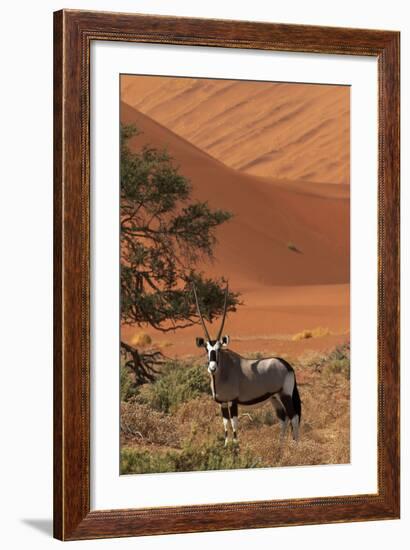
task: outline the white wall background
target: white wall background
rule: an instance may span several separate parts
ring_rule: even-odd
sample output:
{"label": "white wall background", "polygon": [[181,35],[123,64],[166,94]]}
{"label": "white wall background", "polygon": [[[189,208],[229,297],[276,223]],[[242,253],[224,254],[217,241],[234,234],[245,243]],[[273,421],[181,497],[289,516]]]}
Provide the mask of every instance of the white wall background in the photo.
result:
{"label": "white wall background", "polygon": [[[0,113],[1,144],[0,181],[1,265],[0,276],[1,368],[0,399],[1,414],[0,489],[0,538],[2,547],[9,549],[29,547],[33,550],[49,548],[60,543],[51,538],[52,490],[52,11],[63,8],[72,8],[267,21],[400,30],[402,34],[402,213],[403,311],[409,296],[405,278],[408,278],[410,197],[408,188],[409,164],[405,152],[409,150],[409,73],[410,25],[406,0],[378,0],[331,2],[327,0],[287,0],[283,3],[264,0],[196,0],[134,0],[72,0],[66,4],[57,1],[25,2],[15,0],[2,6]],[[71,543],[76,547],[101,548],[127,547],[179,549],[208,546],[245,548],[262,544],[289,548],[296,547],[336,550],[365,543],[374,550],[394,546],[399,549],[408,547],[404,540],[410,535],[409,439],[406,435],[406,420],[409,410],[407,396],[410,380],[405,368],[408,351],[405,341],[407,324],[403,314],[402,395],[402,520],[396,521],[254,530]]]}

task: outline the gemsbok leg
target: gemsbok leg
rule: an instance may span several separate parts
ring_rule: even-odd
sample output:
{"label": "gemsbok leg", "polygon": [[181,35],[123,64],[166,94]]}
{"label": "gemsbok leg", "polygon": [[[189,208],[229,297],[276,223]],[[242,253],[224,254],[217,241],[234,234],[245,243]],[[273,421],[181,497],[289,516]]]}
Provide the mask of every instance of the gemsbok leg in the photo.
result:
{"label": "gemsbok leg", "polygon": [[233,433],[233,443],[237,443],[238,420],[238,405],[236,401],[232,401],[229,411],[230,415],[231,424]]}
{"label": "gemsbok leg", "polygon": [[277,416],[279,420],[281,432],[280,431],[281,442],[284,439],[287,429],[289,422],[289,418],[286,413],[286,411],[279,397],[276,395],[271,398],[271,402]]}
{"label": "gemsbok leg", "polygon": [[280,399],[286,411],[286,413],[290,420],[292,426],[292,430],[293,438],[296,442],[299,438],[299,415],[295,409],[294,402],[292,395],[282,392],[280,394]]}
{"label": "gemsbok leg", "polygon": [[229,416],[229,411],[228,404],[222,404],[221,407],[221,412],[223,420],[224,430],[225,440],[224,444],[226,448],[228,441],[228,436]]}

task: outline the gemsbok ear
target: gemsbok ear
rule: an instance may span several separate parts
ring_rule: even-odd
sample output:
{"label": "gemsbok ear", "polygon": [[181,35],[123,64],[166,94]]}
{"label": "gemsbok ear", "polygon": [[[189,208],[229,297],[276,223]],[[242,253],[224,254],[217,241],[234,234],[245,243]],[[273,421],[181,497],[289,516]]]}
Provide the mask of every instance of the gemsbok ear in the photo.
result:
{"label": "gemsbok ear", "polygon": [[229,335],[228,337],[227,335],[222,337],[222,345],[227,346],[229,343]]}
{"label": "gemsbok ear", "polygon": [[200,337],[197,337],[196,339],[196,343],[197,347],[203,347],[205,342],[204,343],[204,339]]}

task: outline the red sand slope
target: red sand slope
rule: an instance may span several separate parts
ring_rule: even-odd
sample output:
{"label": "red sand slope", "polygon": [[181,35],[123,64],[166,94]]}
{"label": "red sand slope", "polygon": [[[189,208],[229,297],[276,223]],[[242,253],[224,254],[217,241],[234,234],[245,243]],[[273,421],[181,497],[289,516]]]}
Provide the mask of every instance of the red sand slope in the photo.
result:
{"label": "red sand slope", "polygon": [[192,181],[194,197],[209,202],[212,207],[226,209],[234,214],[233,219],[219,228],[217,232],[218,245],[215,251],[216,260],[213,265],[204,266],[207,272],[227,276],[233,288],[243,291],[262,286],[326,285],[349,283],[349,207],[348,188],[344,187],[342,193],[332,193],[326,185],[316,187],[314,194],[308,184],[285,185],[283,181],[262,178],[230,169],[161,125],[126,105],[121,105],[121,118],[124,123],[134,123],[143,133],[132,140],[132,147],[141,147],[144,143],[159,148],[166,147],[180,167],[180,171]]}
{"label": "red sand slope", "polygon": [[[192,181],[194,197],[208,201],[213,207],[224,208],[234,213],[233,219],[219,228],[217,235],[218,241],[214,263],[201,266],[204,271],[219,276],[224,275],[229,279],[231,287],[241,292],[244,305],[233,315],[228,316],[225,329],[231,335],[234,349],[245,354],[253,351],[298,354],[303,351],[327,349],[348,338],[349,320],[349,186],[262,178],[231,169],[159,124],[123,103],[121,107],[121,122],[134,124],[144,133],[132,139],[131,146],[138,149],[145,144],[158,148],[166,148],[174,158],[182,173]],[[165,346],[163,350],[167,355],[197,354],[193,338],[201,332],[197,326],[164,335],[151,329],[146,330],[157,344]],[[319,326],[327,327],[333,333],[322,338],[294,342],[291,338],[293,333]],[[122,326],[122,337],[128,340],[142,329]],[[292,243],[300,252],[289,249]]]}
{"label": "red sand slope", "polygon": [[282,83],[124,75],[121,79],[121,97],[125,102],[231,167],[251,174],[317,182],[349,184],[350,88],[345,86]]}

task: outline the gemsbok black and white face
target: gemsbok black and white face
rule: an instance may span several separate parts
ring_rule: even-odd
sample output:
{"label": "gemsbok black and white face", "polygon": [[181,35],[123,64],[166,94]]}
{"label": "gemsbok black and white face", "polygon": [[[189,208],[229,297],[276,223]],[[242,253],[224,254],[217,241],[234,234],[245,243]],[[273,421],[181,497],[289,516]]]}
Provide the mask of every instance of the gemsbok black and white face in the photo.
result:
{"label": "gemsbok black and white face", "polygon": [[219,354],[221,347],[229,345],[229,336],[225,335],[219,340],[208,340],[208,341],[203,338],[199,337],[196,338],[196,343],[197,347],[204,347],[207,353],[208,357],[208,371],[210,374],[214,374],[218,367]]}
{"label": "gemsbok black and white face", "polygon": [[197,310],[202,325],[204,330],[205,338],[197,337],[196,340],[196,346],[205,348],[208,356],[208,371],[210,374],[214,374],[218,367],[219,353],[222,347],[228,345],[229,341],[229,336],[222,337],[222,333],[225,321],[227,309],[228,286],[227,284],[225,291],[223,313],[223,315],[220,328],[216,339],[211,339],[201,312],[195,287],[193,287]]}

